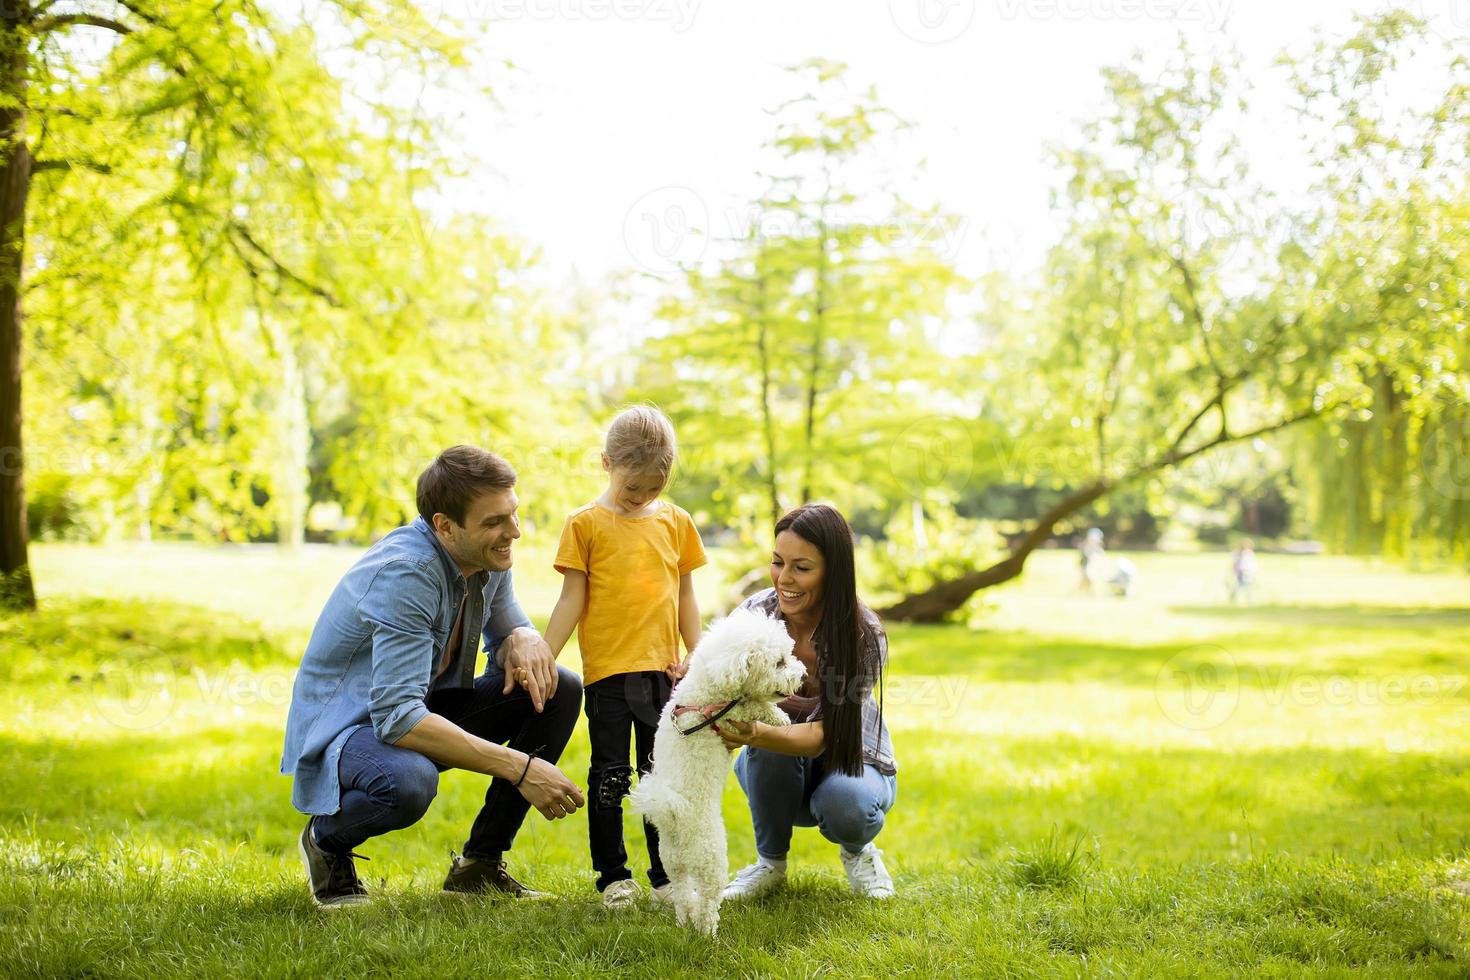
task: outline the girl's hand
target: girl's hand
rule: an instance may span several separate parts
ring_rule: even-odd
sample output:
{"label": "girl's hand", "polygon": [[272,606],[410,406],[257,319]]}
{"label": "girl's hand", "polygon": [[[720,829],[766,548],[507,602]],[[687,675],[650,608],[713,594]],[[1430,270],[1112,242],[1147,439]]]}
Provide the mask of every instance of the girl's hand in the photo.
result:
{"label": "girl's hand", "polygon": [[727,749],[732,751],[741,746],[752,746],[757,736],[758,722],[722,721],[712,726],[723,742]]}
{"label": "girl's hand", "polygon": [[542,636],[532,628],[522,627],[515,629],[503,643],[507,651],[504,658],[505,681],[502,693],[509,694],[517,684],[526,689],[536,712],[541,713],[546,701],[555,695],[559,676],[555,656]]}
{"label": "girl's hand", "polygon": [[686,675],[689,669],[690,662],[688,658],[664,669],[666,674],[672,682],[676,683]]}

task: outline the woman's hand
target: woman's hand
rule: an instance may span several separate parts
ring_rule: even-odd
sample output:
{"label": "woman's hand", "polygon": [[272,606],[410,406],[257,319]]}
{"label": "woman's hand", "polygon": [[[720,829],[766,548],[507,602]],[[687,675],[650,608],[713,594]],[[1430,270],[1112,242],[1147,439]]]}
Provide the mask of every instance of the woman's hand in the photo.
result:
{"label": "woman's hand", "polygon": [[712,726],[723,742],[727,750],[733,751],[741,746],[753,746],[761,726],[759,722],[722,721]]}

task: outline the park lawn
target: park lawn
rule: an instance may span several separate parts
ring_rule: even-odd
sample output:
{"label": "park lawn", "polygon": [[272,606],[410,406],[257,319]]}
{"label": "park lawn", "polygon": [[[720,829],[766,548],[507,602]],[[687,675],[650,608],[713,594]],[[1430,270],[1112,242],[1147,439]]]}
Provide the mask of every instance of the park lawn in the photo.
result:
{"label": "park lawn", "polygon": [[[548,904],[444,901],[436,891],[484,790],[483,776],[447,773],[429,816],[414,828],[367,843],[362,873],[380,902],[327,917],[310,906],[294,847],[303,820],[288,806],[289,782],[275,773],[292,672],[311,619],[353,553],[321,548],[287,559],[267,550],[37,548],[42,612],[0,621],[0,741],[0,975],[345,975],[366,973],[705,976],[1130,974],[1135,975],[1467,975],[1470,951],[1470,578],[1335,558],[1262,557],[1262,606],[1232,609],[1220,600],[1221,555],[1138,556],[1140,594],[1127,600],[1075,594],[1071,555],[1041,554],[972,627],[893,627],[886,704],[901,764],[898,802],[880,839],[901,894],[889,904],[867,904],[847,894],[834,851],[813,831],[797,831],[789,890],[752,906],[729,905],[713,942],[678,931],[669,913],[604,914],[595,901],[582,816],[554,824],[530,817],[511,856],[513,871],[558,897]],[[549,611],[556,583],[534,550],[517,559],[519,589],[538,620]],[[753,857],[749,817],[732,778],[724,801],[733,867]],[[586,732],[578,728],[564,765],[585,779]],[[642,867],[640,834],[628,818],[635,871]]]}

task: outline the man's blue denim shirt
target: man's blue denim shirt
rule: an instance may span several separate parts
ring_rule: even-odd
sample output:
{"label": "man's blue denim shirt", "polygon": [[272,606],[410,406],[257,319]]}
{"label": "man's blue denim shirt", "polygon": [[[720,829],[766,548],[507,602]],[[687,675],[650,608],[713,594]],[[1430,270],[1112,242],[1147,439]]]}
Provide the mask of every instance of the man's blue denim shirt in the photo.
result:
{"label": "man's blue denim shirt", "polygon": [[[422,517],[393,531],[370,548],[336,586],[314,628],[296,678],[287,720],[281,772],[294,775],[292,803],[303,814],[332,814],[340,808],[338,761],[343,744],[355,730],[370,723],[380,741],[393,744],[429,713],[424,700],[431,689],[472,687],[482,631],[487,651],[496,651],[512,630],[532,625],[513,594],[511,572],[476,572],[467,581]],[[432,674],[449,638],[462,598],[466,599],[463,641],[446,671],[435,680]],[[494,655],[487,659],[486,675],[503,672]]]}

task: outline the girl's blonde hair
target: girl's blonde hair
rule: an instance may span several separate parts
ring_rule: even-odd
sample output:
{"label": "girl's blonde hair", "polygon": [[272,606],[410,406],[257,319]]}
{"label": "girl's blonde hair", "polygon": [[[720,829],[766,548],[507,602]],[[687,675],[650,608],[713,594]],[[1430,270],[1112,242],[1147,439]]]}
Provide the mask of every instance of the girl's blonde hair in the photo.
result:
{"label": "girl's blonde hair", "polygon": [[609,427],[605,441],[604,451],[611,467],[625,468],[638,472],[656,471],[667,478],[672,468],[676,450],[675,433],[671,422],[662,411],[650,405],[639,405],[627,409],[618,414]]}

